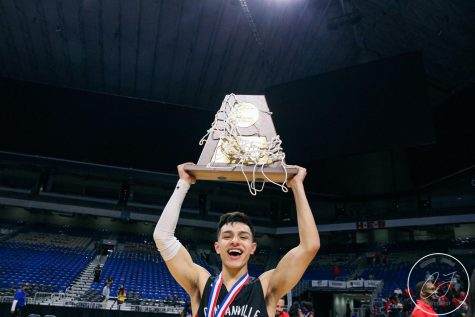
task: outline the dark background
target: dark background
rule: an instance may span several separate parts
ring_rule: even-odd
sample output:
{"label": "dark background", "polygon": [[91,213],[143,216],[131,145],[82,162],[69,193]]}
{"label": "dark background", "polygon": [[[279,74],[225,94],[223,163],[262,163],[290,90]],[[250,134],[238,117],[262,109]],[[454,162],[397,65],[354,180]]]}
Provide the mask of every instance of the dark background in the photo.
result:
{"label": "dark background", "polygon": [[[368,63],[271,87],[266,90],[266,96],[278,134],[281,136],[288,163],[306,166],[312,171],[307,181],[311,190],[329,193],[367,195],[398,191],[407,191],[469,166],[475,162],[473,115],[473,91],[470,86],[455,93],[438,106],[430,107],[425,93],[423,64],[420,53],[408,53],[399,56]],[[215,112],[200,108],[96,93],[2,78],[0,88],[4,102],[1,107],[0,132],[4,136],[0,144],[0,150],[5,151],[162,172],[175,173],[175,166],[181,162],[197,161],[202,149],[198,144],[213,120]]]}

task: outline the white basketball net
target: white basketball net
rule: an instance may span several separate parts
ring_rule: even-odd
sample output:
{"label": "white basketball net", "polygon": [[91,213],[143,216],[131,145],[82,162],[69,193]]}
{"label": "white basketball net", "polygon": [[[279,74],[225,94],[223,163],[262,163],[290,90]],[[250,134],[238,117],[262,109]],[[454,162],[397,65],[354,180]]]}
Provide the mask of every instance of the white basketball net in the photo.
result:
{"label": "white basketball net", "polygon": [[[212,160],[207,165],[207,167],[229,169],[240,168],[246,180],[250,193],[254,196],[263,190],[265,185],[266,180],[280,187],[283,192],[288,192],[287,183],[287,167],[285,163],[285,154],[281,146],[282,142],[278,134],[269,141],[252,141],[242,135],[230,115],[231,111],[235,105],[239,104],[234,94],[229,94],[225,100],[225,104],[224,109],[220,109],[215,116],[210,128],[207,132],[201,139],[199,143],[202,146],[205,142],[209,135],[214,136],[216,132],[219,136],[219,140],[218,144],[221,151],[232,163],[227,166],[217,166],[215,161],[216,155],[214,155]],[[269,178],[264,171],[264,167],[275,162],[280,162],[285,174],[285,181],[281,184],[277,183]],[[256,187],[256,171],[260,171],[265,178],[260,188]],[[244,170],[244,166],[253,166],[252,178],[249,179]],[[272,112],[259,111],[271,116]],[[255,124],[256,131],[255,135],[259,135],[259,130]],[[234,100],[234,103],[230,103],[231,96]]]}

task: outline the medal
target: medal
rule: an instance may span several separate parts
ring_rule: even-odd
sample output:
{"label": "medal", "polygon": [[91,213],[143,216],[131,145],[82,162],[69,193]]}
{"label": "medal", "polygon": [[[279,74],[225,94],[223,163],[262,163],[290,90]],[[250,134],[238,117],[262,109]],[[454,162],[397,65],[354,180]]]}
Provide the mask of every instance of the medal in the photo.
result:
{"label": "medal", "polygon": [[225,313],[234,299],[241,290],[244,285],[248,283],[249,279],[249,274],[247,273],[242,276],[232,287],[217,310],[216,309],[217,302],[221,287],[223,283],[221,272],[218,277],[215,281],[210,295],[208,300],[207,311],[206,317],[223,317]]}

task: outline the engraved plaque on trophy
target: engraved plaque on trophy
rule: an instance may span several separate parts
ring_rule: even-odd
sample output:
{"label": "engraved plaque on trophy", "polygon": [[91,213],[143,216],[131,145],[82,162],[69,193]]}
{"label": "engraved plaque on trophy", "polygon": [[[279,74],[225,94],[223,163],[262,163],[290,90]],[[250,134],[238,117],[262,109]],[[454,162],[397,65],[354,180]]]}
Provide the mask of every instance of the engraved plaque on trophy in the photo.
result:
{"label": "engraved plaque on trophy", "polygon": [[264,95],[237,95],[231,94],[226,96],[211,126],[199,144],[205,143],[202,153],[196,165],[186,165],[185,170],[200,180],[214,180],[255,182],[271,182],[282,184],[297,173],[297,168],[285,166],[285,155],[281,146],[281,140],[277,134]]}

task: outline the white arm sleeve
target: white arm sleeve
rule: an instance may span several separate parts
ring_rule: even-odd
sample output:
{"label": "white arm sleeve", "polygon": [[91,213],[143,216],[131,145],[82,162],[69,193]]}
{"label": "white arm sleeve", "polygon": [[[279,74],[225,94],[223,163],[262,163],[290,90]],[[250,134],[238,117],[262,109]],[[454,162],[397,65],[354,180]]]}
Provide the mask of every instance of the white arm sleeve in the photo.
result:
{"label": "white arm sleeve", "polygon": [[180,179],[177,184],[173,193],[163,211],[154,231],[153,236],[156,245],[164,260],[167,261],[173,258],[178,252],[182,245],[174,235],[179,216],[180,211],[182,204],[190,186],[188,182]]}
{"label": "white arm sleeve", "polygon": [[14,312],[15,311],[18,300],[13,300],[12,307],[11,308],[11,312]]}

